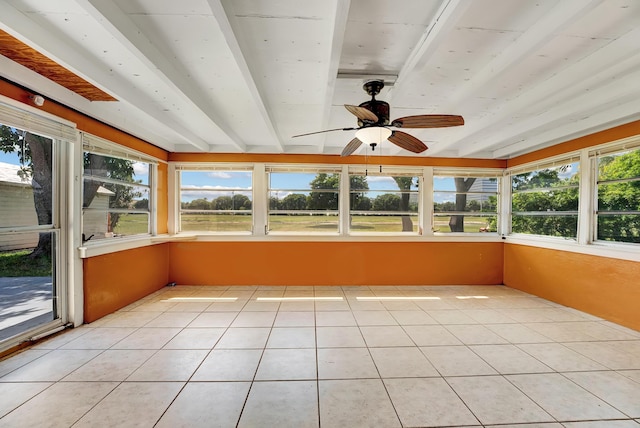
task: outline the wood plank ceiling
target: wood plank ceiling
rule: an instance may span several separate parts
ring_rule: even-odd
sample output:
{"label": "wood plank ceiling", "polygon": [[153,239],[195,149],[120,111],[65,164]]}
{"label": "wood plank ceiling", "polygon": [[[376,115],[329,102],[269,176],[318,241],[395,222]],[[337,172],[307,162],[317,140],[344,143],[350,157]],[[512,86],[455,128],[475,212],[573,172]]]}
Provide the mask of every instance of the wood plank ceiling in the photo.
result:
{"label": "wood plank ceiling", "polygon": [[[387,84],[377,98],[391,103],[391,118],[424,114],[458,114],[466,118],[464,127],[404,130],[427,144],[431,149],[415,155],[386,142],[381,148],[387,156],[442,156],[501,159],[512,157],[602,129],[640,119],[640,2],[629,0],[593,0],[571,1],[543,0],[330,0],[324,1],[174,0],[7,0],[0,3],[0,29],[7,34],[1,39],[0,76],[29,88],[170,151],[181,152],[339,154],[354,135],[354,131],[339,131],[294,138],[297,133],[356,126],[356,120],[343,106],[369,100],[361,85],[369,79],[383,79]],[[46,73],[48,60],[108,98],[93,98],[77,87]],[[11,37],[33,51],[21,60],[7,48]]]}

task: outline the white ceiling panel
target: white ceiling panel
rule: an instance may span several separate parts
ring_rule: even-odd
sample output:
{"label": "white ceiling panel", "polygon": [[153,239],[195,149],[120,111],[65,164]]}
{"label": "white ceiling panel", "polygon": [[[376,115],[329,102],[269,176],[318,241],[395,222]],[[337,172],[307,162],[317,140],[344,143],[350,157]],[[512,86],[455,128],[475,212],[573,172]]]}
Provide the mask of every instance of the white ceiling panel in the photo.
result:
{"label": "white ceiling panel", "polygon": [[465,118],[464,127],[404,130],[428,144],[429,151],[414,155],[389,144],[382,147],[385,154],[401,156],[446,156],[507,158],[638,118],[640,91],[640,2],[629,0],[471,0],[336,0],[316,2],[293,0],[115,0],[8,0],[0,3],[0,28],[118,99],[113,102],[91,102],[6,58],[1,58],[1,76],[171,151],[338,154],[353,137],[355,131],[337,131],[294,139],[293,134],[357,126],[356,118],[344,108],[344,104],[358,105],[370,99],[361,86],[368,80],[384,77],[387,84],[376,98],[391,103],[391,119],[406,115],[459,114]]}

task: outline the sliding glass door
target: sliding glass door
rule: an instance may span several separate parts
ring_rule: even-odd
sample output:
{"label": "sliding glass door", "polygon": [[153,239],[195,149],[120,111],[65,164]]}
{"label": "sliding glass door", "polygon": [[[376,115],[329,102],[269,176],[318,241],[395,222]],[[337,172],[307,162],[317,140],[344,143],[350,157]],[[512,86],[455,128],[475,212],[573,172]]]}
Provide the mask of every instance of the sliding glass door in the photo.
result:
{"label": "sliding glass door", "polygon": [[61,185],[58,155],[58,141],[30,131],[5,124],[0,121],[0,350],[10,343],[16,344],[66,323],[65,316],[64,291],[60,280],[61,252],[62,232],[60,225],[60,191]]}

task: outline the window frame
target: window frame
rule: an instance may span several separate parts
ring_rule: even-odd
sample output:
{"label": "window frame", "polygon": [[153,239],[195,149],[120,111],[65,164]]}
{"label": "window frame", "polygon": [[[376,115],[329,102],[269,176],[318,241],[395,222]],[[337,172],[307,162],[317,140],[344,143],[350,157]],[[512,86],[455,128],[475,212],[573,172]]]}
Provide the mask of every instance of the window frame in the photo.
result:
{"label": "window frame", "polygon": [[[295,235],[302,236],[339,236],[343,234],[342,222],[341,221],[343,201],[342,194],[342,184],[344,172],[340,165],[310,164],[267,164],[264,168],[264,197],[266,202],[264,216],[264,231],[265,235],[279,236]],[[311,231],[299,230],[285,231],[271,230],[269,224],[272,210],[270,204],[271,192],[280,192],[293,191],[314,193],[336,193],[337,205],[336,210],[273,210],[283,214],[294,214],[325,215],[329,214],[333,217],[335,214],[336,222],[336,226],[335,230],[327,231]],[[318,189],[312,190],[309,182],[309,189],[293,188],[271,188],[271,175],[273,173],[306,173],[318,175],[322,173],[339,175],[338,189]]]}
{"label": "window frame", "polygon": [[[180,163],[173,166],[175,181],[175,209],[172,211],[176,214],[174,223],[175,233],[194,234],[229,235],[253,235],[256,228],[256,224],[255,205],[256,201],[255,182],[256,172],[253,164],[236,164],[218,163],[214,164],[208,163],[204,164],[200,163]],[[223,231],[207,230],[182,230],[182,192],[185,190],[193,190],[182,186],[182,172],[249,172],[251,175],[251,186],[249,189],[237,188],[225,188],[224,191],[239,192],[247,192],[251,193],[250,230]],[[213,213],[228,212],[240,212],[241,210],[233,210],[194,210],[198,212],[209,212]],[[210,192],[222,192],[222,189],[211,189]]]}
{"label": "window frame", "polygon": [[[582,194],[585,185],[583,171],[585,167],[582,160],[580,153],[572,152],[557,156],[543,159],[537,162],[529,163],[505,170],[505,178],[509,178],[504,187],[508,186],[509,192],[508,205],[503,207],[508,208],[508,225],[507,230],[509,236],[520,237],[531,237],[537,239],[544,239],[570,241],[578,243],[580,241],[581,229],[581,224],[584,220],[584,216],[582,206]],[[572,215],[576,215],[576,234],[572,237],[568,237],[540,234],[513,232],[513,220],[515,213],[513,209],[513,200],[514,194],[545,192],[556,190],[561,188],[568,189],[576,188],[578,197],[576,210],[568,211],[550,211],[554,214],[540,214],[545,211],[526,211],[518,212],[519,215],[528,215],[538,217],[548,216],[567,217]],[[514,191],[513,186],[513,176],[551,168],[556,168],[560,166],[577,163],[579,170],[576,174],[578,178],[578,186],[544,187]]]}
{"label": "window frame", "polygon": [[[81,150],[82,159],[80,166],[82,178],[81,183],[80,203],[81,223],[81,233],[85,234],[84,223],[85,212],[132,214],[147,214],[147,233],[137,233],[119,236],[114,235],[99,239],[82,240],[82,248],[104,246],[118,242],[150,238],[157,235],[157,185],[156,181],[158,161],[150,156],[94,135],[81,132],[82,145]],[[101,181],[116,185],[121,185],[133,188],[140,187],[145,188],[148,193],[148,204],[146,209],[116,208],[97,209],[83,206],[85,182],[87,177],[92,177],[88,180],[94,180],[92,175],[85,176],[84,157],[87,153],[105,157],[143,163],[148,164],[148,180],[147,184],[139,183],[132,183],[100,176]]]}
{"label": "window frame", "polygon": [[[431,206],[432,211],[430,221],[431,229],[435,236],[473,236],[500,235],[503,229],[502,222],[503,215],[502,212],[504,169],[492,169],[462,168],[458,169],[448,168],[434,168],[431,183],[432,181],[431,191],[432,195]],[[435,218],[440,215],[457,215],[481,217],[490,217],[488,212],[486,216],[481,212],[460,212],[454,211],[436,212],[433,206],[435,202],[435,193],[451,193],[455,195],[460,193],[456,191],[445,191],[436,189],[435,180],[437,177],[466,178],[491,178],[496,179],[496,192],[464,192],[464,194],[476,194],[480,195],[491,194],[496,196],[496,209],[495,213],[490,213],[491,215],[495,214],[496,220],[496,231],[460,232],[439,232],[435,231]]]}
{"label": "window frame", "polygon": [[[640,182],[640,176],[637,176],[623,179],[605,180],[603,181],[599,180],[599,159],[604,156],[620,154],[640,151],[640,138],[636,137],[632,137],[626,139],[601,146],[593,150],[590,150],[586,157],[590,168],[591,175],[590,186],[592,190],[589,211],[590,216],[589,243],[596,245],[615,248],[621,248],[635,250],[640,250],[640,242],[631,242],[615,240],[598,239],[598,221],[600,213],[599,206],[599,186],[602,184],[606,185],[627,182]],[[618,215],[634,215],[640,217],[640,210],[630,211],[619,210],[617,211],[604,211],[602,212]]]}
{"label": "window frame", "polygon": [[[347,177],[345,181],[345,187],[348,191],[344,198],[346,205],[346,220],[342,223],[346,223],[344,235],[353,236],[424,236],[424,195],[425,179],[424,168],[420,167],[380,166],[379,170],[376,166],[358,165],[349,165],[347,169]],[[358,193],[357,191],[353,192],[351,188],[351,176],[378,177],[413,177],[417,178],[417,190],[402,191],[402,189],[394,190],[367,190],[370,192],[375,192],[395,194],[399,194],[408,193],[417,195],[417,210],[414,214],[410,211],[405,212],[399,211],[380,211],[368,210],[366,215],[374,215],[391,216],[400,218],[404,215],[408,215],[416,222],[415,231],[373,231],[369,232],[363,231],[355,231],[351,229],[351,217],[353,211],[365,213],[365,210],[351,210],[351,193]]]}

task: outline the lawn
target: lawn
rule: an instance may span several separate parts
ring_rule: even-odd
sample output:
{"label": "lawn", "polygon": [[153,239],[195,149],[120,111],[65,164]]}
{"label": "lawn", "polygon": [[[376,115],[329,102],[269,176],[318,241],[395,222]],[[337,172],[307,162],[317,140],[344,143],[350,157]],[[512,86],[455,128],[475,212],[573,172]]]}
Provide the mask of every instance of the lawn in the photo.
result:
{"label": "lawn", "polygon": [[[250,232],[252,225],[252,217],[248,215],[216,214],[182,214],[182,231],[244,232]],[[279,232],[338,232],[338,215],[271,215],[268,220],[270,231]],[[401,218],[397,216],[375,216],[353,216],[351,220],[351,230],[357,232],[402,232]],[[481,228],[487,227],[488,217],[465,217],[465,232],[479,232]],[[434,227],[438,232],[449,232],[449,217],[437,217]],[[413,216],[413,230],[417,233],[417,216]],[[117,226],[123,230],[130,228],[130,226],[123,224]],[[128,216],[123,216],[121,222],[129,222]]]}
{"label": "lawn", "polygon": [[30,255],[32,252],[31,248],[26,250],[10,251],[0,252],[0,277],[12,277],[51,276],[52,272],[52,263],[50,257],[41,256],[37,258],[31,258]]}

